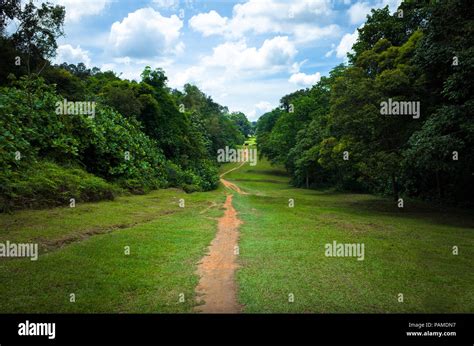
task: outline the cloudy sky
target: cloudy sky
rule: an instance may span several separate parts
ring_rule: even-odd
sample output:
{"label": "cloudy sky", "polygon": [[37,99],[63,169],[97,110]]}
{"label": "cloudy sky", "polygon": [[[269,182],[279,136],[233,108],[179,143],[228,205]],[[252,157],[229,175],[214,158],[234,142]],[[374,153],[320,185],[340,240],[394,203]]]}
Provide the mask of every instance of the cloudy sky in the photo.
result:
{"label": "cloudy sky", "polygon": [[388,5],[393,13],[401,0],[312,0],[290,1],[278,0],[218,1],[176,0],[49,0],[65,6],[67,13],[65,27],[66,36],[59,40],[56,62],[82,63],[123,74],[121,78],[138,79],[144,66],[161,67],[166,71],[170,87],[181,89],[185,83],[193,83],[220,104],[228,106],[231,111],[243,111],[251,120],[255,120],[262,114],[278,105],[281,96],[313,84],[338,64],[346,60],[346,54],[357,37],[356,28],[362,24],[371,8],[379,8]]}

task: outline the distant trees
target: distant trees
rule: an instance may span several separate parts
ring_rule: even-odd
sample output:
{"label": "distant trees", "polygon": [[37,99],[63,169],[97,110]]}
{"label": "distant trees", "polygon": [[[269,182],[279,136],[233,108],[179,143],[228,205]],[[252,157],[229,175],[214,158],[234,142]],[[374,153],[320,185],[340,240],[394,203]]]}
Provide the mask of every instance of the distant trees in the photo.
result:
{"label": "distant trees", "polygon": [[[471,77],[474,68],[473,51],[473,4],[463,1],[425,3],[402,3],[398,12],[390,14],[388,7],[373,11],[361,29],[348,66],[339,66],[314,86],[282,97],[281,107],[262,116],[257,123],[257,141],[261,153],[275,163],[283,163],[291,175],[293,183],[298,186],[329,186],[356,191],[367,191],[391,194],[396,199],[402,195],[462,203],[472,203],[473,183],[472,175],[474,126],[472,115],[473,103],[473,83]],[[420,119],[409,116],[381,115],[381,102],[389,100],[421,103]]]}
{"label": "distant trees", "polygon": [[212,98],[206,95],[195,86],[190,84],[185,84],[183,92],[177,91],[173,91],[177,101],[178,106],[182,108],[193,120],[193,124],[199,128],[205,134],[202,139],[205,144],[208,154],[214,156],[216,155],[218,149],[224,148],[226,145],[233,146],[243,143],[245,137],[243,132],[239,129],[238,125],[229,118],[229,112],[227,108],[220,105],[213,101]]}
{"label": "distant trees", "polygon": [[233,112],[228,115],[228,116],[231,121],[236,125],[242,134],[246,137],[253,134],[253,131],[252,126],[250,122],[247,118],[244,113],[240,112]]}

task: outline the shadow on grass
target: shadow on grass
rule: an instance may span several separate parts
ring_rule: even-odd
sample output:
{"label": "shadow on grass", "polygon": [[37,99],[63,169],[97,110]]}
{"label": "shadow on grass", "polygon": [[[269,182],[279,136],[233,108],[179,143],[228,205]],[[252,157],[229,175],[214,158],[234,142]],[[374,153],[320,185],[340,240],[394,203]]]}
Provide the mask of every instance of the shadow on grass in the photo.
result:
{"label": "shadow on grass", "polygon": [[445,207],[437,205],[433,205],[426,202],[407,200],[405,202],[404,208],[398,208],[397,203],[387,198],[380,198],[340,202],[349,209],[355,212],[362,211],[380,213],[386,216],[400,217],[408,219],[414,219],[421,220],[435,224],[466,228],[474,228],[474,217],[472,211],[461,209],[456,209],[452,207]]}
{"label": "shadow on grass", "polygon": [[248,179],[242,178],[232,179],[233,181],[255,183],[262,183],[281,184],[282,189],[296,189],[305,196],[310,197],[321,197],[324,201],[312,201],[317,203],[321,203],[325,206],[339,207],[349,213],[353,213],[357,214],[362,212],[378,214],[382,216],[396,217],[423,221],[436,225],[443,225],[462,228],[474,228],[474,213],[470,210],[452,207],[436,205],[432,203],[404,198],[404,208],[398,208],[397,202],[388,197],[373,195],[361,192],[350,192],[332,188],[307,189],[294,187],[284,181],[270,178],[275,177],[289,177],[285,170],[276,168],[270,169],[256,169],[248,168],[244,173],[254,173],[264,176],[263,179]]}

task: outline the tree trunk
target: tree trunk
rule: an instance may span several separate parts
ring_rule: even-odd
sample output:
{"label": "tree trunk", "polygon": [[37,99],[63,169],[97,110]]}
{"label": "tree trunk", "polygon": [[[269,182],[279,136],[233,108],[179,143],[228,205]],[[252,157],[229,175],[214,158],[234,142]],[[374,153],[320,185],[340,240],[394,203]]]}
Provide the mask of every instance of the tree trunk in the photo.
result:
{"label": "tree trunk", "polygon": [[309,176],[307,171],[306,174],[306,188],[309,188]]}

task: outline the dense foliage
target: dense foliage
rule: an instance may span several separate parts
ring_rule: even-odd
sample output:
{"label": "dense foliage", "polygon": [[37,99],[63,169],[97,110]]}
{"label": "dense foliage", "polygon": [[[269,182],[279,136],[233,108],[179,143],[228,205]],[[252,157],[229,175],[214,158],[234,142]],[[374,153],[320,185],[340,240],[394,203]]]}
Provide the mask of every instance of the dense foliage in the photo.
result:
{"label": "dense foliage", "polygon": [[[51,65],[48,59],[52,57],[56,48],[56,38],[63,34],[64,7],[43,4],[38,8],[31,2],[22,7],[13,2],[8,6],[1,6],[0,15],[9,20],[18,20],[21,30],[8,36],[3,21],[0,27],[0,42],[2,65],[0,72],[0,192],[0,210],[26,207],[37,207],[62,204],[69,198],[84,201],[112,198],[122,188],[138,194],[161,187],[180,187],[189,192],[215,189],[218,184],[217,149],[242,143],[249,132],[248,121],[243,114],[230,114],[227,108],[220,106],[194,86],[186,85],[183,91],[173,90],[167,87],[167,77],[162,69],[144,68],[140,81],[121,80],[114,72],[89,68],[82,63]],[[58,104],[67,102],[94,103],[94,112],[70,112],[58,108]]]}
{"label": "dense foliage", "polygon": [[[257,140],[260,152],[275,163],[284,163],[296,186],[325,187],[392,194],[396,200],[400,195],[463,204],[472,204],[474,189],[472,167],[474,156],[473,85],[472,78],[474,66],[473,51],[474,10],[472,1],[447,1],[428,4],[417,2],[403,2],[396,13],[390,14],[388,7],[372,11],[365,24],[359,30],[359,36],[349,57],[349,64],[338,66],[312,88],[298,91],[282,98],[281,107],[262,116],[257,123]],[[381,114],[381,103],[389,99],[396,101],[420,102],[420,116]]]}

